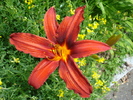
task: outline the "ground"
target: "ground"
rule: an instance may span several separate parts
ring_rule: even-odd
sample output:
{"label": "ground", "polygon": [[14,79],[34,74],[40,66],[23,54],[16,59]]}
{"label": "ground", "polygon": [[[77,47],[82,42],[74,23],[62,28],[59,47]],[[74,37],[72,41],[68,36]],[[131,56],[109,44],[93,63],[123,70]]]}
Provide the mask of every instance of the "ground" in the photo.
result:
{"label": "ground", "polygon": [[[114,90],[108,94],[105,98],[105,100],[133,100],[133,70],[131,71],[120,80],[119,80],[118,84],[119,82],[118,90],[117,88],[114,92]],[[116,88],[114,85],[112,88]]]}

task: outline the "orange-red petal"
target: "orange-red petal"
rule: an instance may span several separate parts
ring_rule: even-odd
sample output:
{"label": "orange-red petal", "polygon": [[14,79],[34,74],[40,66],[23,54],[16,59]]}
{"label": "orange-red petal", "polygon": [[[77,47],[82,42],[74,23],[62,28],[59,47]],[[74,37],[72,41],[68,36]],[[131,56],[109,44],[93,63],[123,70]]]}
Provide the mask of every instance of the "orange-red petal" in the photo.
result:
{"label": "orange-red petal", "polygon": [[81,72],[78,68],[76,64],[74,62],[72,58],[72,57],[69,56],[67,60],[67,61],[60,60],[62,61],[60,61],[59,72],[60,76],[66,83],[68,89],[73,90],[74,90],[74,92],[78,94],[82,97],[85,98],[90,97],[90,95],[92,92],[92,87],[85,77],[83,76]]}
{"label": "orange-red petal", "polygon": [[46,33],[48,39],[49,39],[55,43],[56,43],[56,39],[57,33],[56,33],[58,26],[58,24],[56,20],[56,13],[54,7],[51,7],[46,13],[44,17],[44,29]]}
{"label": "orange-red petal", "polygon": [[51,42],[48,40],[42,37],[39,37],[39,36],[28,33],[14,33],[10,35],[10,39],[9,39],[11,44],[13,44],[16,48],[17,50],[22,51],[25,53],[28,53],[35,57],[42,58],[46,57],[47,56],[53,57],[54,55],[50,50],[52,47],[52,42]]}
{"label": "orange-red petal", "polygon": [[89,56],[93,54],[100,53],[98,52],[103,52],[112,48],[106,44],[105,43],[93,40],[81,40],[83,41],[78,41],[74,43],[71,49],[71,55],[73,58],[77,58]]}
{"label": "orange-red petal", "polygon": [[52,72],[54,72],[57,67],[58,67],[58,63],[60,62],[56,61],[50,61],[46,59],[45,59],[41,61],[35,68],[32,72],[29,78],[28,83],[36,89],[38,89],[42,84],[43,86],[44,81],[45,82]]}
{"label": "orange-red petal", "polygon": [[77,36],[79,32],[80,28],[79,26],[80,24],[83,20],[84,19],[83,16],[85,6],[77,8],[74,15],[70,17],[68,17],[68,16],[64,18],[64,19],[59,26],[58,30],[57,31],[58,35],[57,40],[59,44],[61,44],[65,42],[66,41],[69,47],[77,38]]}

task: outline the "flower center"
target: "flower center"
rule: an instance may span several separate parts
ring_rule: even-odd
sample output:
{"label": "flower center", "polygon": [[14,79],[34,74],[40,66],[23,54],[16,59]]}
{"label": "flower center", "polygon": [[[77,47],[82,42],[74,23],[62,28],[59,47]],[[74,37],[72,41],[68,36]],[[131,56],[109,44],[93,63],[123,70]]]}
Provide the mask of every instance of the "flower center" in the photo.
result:
{"label": "flower center", "polygon": [[56,61],[61,59],[66,60],[67,57],[70,53],[70,49],[67,48],[66,44],[62,45],[62,46],[58,44],[56,44],[55,46],[54,44],[54,48],[51,50],[55,55],[55,57],[51,59],[47,58],[50,60],[56,60]]}

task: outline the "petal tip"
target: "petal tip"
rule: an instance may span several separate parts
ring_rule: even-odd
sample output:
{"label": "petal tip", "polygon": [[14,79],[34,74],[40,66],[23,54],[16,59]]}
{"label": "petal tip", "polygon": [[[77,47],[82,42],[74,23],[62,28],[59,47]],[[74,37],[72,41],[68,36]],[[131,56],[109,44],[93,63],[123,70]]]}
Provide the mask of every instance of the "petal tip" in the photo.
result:
{"label": "petal tip", "polygon": [[38,89],[42,86],[37,84],[36,84],[29,79],[28,82],[28,84],[35,88],[36,89]]}

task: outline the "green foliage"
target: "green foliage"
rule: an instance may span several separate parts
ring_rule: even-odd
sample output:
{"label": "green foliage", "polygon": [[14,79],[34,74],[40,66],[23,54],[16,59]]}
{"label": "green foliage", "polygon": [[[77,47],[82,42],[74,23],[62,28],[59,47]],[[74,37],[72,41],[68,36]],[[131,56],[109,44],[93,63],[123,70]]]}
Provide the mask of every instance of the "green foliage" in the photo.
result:
{"label": "green foliage", "polygon": [[[40,89],[36,90],[27,83],[28,78],[32,70],[42,59],[35,58],[27,54],[17,51],[9,42],[9,37],[11,33],[22,32],[35,34],[40,36],[45,37],[45,33],[43,29],[43,17],[46,11],[52,6],[54,6],[58,15],[60,15],[60,19],[59,22],[61,22],[65,16],[71,16],[75,8],[81,6],[86,5],[84,16],[85,19],[81,25],[81,29],[79,39],[92,39],[100,41],[105,42],[112,36],[117,36],[121,33],[121,39],[112,46],[112,50],[103,53],[99,53],[97,60],[91,57],[83,58],[85,62],[85,66],[82,66],[82,59],[79,59],[79,63],[77,63],[85,76],[86,76],[91,84],[94,88],[93,92],[91,96],[88,100],[94,100],[97,98],[101,98],[108,92],[108,88],[106,92],[101,90],[104,86],[108,87],[114,75],[119,67],[123,62],[122,60],[126,54],[132,55],[133,49],[133,4],[132,0],[89,0],[66,0],[68,1],[62,0],[34,0],[29,4],[22,0],[4,0],[0,2],[0,45],[0,80],[3,82],[0,86],[0,100],[67,100],[71,99],[78,100],[87,100],[80,97],[72,91],[67,89],[65,84],[63,80],[61,80],[58,74],[58,69],[50,76],[46,82]],[[101,76],[97,79],[105,83],[98,88],[96,88],[96,84],[97,80],[92,77],[94,71]],[[63,89],[64,94],[62,95],[65,97],[60,97],[60,93]],[[102,64],[100,61],[100,58],[104,58],[105,60]],[[113,44],[115,39],[112,39]]]}

